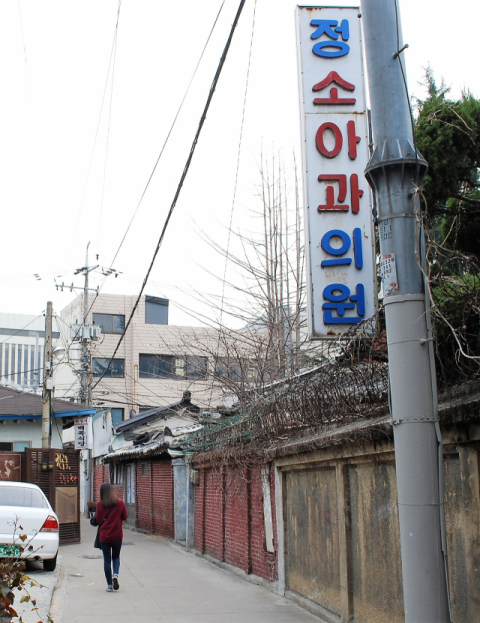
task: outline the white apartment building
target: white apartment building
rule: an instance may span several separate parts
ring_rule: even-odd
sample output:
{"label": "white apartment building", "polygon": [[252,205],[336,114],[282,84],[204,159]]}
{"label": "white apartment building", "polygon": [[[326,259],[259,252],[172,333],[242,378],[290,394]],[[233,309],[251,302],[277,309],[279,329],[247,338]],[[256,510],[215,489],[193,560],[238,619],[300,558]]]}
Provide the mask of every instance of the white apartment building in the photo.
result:
{"label": "white apartment building", "polygon": [[[43,314],[37,316],[24,314],[6,313],[0,313],[0,385],[8,385],[26,391],[33,391],[43,383],[45,327],[45,318]],[[53,318],[53,328],[52,335],[54,344],[60,335],[55,317]]]}
{"label": "white apartment building", "polygon": [[[117,424],[132,415],[156,406],[165,406],[180,401],[185,390],[192,391],[192,402],[206,409],[212,409],[222,402],[223,397],[219,390],[212,388],[210,377],[211,366],[215,365],[208,353],[215,351],[217,332],[209,328],[173,326],[168,324],[168,300],[156,297],[142,296],[130,326],[112,362],[110,361],[136,301],[137,296],[99,294],[89,293],[88,307],[89,311],[85,324],[100,326],[102,331],[100,339],[88,341],[91,357],[90,378],[93,406],[111,411],[113,424]],[[81,344],[71,339],[83,322],[83,293],[69,304],[61,313],[60,329],[62,340],[69,344],[66,358],[55,370],[55,397],[78,400],[80,387],[80,364]]]}

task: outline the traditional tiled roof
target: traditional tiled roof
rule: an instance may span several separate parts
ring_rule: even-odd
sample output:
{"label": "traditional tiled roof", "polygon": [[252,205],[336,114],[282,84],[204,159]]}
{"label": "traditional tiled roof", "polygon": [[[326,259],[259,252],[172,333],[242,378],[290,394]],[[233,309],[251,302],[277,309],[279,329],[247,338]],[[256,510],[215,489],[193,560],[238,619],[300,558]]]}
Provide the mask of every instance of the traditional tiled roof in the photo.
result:
{"label": "traditional tiled roof", "polygon": [[181,401],[162,407],[156,407],[143,412],[136,416],[122,422],[116,426],[115,431],[116,434],[123,433],[137,427],[148,423],[153,420],[167,417],[176,412],[186,412],[190,415],[198,414],[201,411],[199,407],[191,403],[190,396],[190,392],[184,392],[184,395]]}

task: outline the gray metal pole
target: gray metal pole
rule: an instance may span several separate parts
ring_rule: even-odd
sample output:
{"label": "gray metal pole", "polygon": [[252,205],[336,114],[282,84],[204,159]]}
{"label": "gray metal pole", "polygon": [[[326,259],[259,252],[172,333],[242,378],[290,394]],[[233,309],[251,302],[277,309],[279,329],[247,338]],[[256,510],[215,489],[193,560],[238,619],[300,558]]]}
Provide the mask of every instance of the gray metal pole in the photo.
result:
{"label": "gray metal pole", "polygon": [[51,395],[51,390],[49,384],[51,376],[52,342],[52,302],[48,302],[47,306],[45,322],[44,360],[43,398],[42,427],[42,448],[50,448],[50,427]]}
{"label": "gray metal pole", "polygon": [[374,136],[374,152],[366,170],[366,176],[376,195],[381,255],[395,254],[398,290],[384,297],[386,319],[396,463],[405,617],[406,623],[446,623],[450,621],[446,572],[441,534],[441,517],[444,502],[440,497],[440,480],[442,469],[439,459],[438,415],[436,411],[436,387],[430,350],[423,276],[414,253],[420,248],[420,230],[416,223],[415,210],[415,186],[421,186],[428,164],[415,149],[406,87],[405,70],[402,64],[403,46],[397,0],[361,0]]}
{"label": "gray metal pole", "polygon": [[[82,363],[81,386],[81,404],[87,405],[91,404],[90,364],[90,358],[89,341],[84,334],[82,337],[82,354],[81,359]],[[83,320],[82,324],[83,328],[87,325],[88,305],[88,279],[89,271],[88,256],[89,242],[87,246],[85,265],[85,274],[83,308]]]}
{"label": "gray metal pole", "polygon": [[34,389],[34,393],[37,394],[37,390],[39,386],[39,377],[40,379],[39,372],[40,368],[39,347],[39,331],[36,332],[35,341],[34,362],[33,383]]}

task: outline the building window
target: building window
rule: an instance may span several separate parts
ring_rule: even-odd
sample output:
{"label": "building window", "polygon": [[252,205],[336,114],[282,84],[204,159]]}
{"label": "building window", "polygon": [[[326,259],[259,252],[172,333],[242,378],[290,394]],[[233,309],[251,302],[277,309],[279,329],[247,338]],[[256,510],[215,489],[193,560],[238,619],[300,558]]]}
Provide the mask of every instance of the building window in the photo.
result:
{"label": "building window", "polygon": [[207,372],[207,357],[189,356],[156,355],[148,354],[140,354],[139,359],[139,374],[140,378],[172,378],[193,380],[198,379],[204,379]]}
{"label": "building window", "polygon": [[112,408],[110,409],[111,413],[112,423],[114,427],[121,423],[124,419],[124,409],[122,408]]}
{"label": "building window", "polygon": [[173,374],[173,361],[174,357],[169,355],[162,355],[140,354],[139,357],[139,374],[140,378],[171,378]]}
{"label": "building window", "polygon": [[18,441],[13,443],[13,450],[17,452],[23,452],[26,448],[30,448],[31,446],[31,442],[29,441]]}
{"label": "building window", "polygon": [[242,368],[241,363],[237,360],[233,360],[220,358],[215,361],[215,377],[223,379],[228,379],[232,381],[239,382],[242,380]]}
{"label": "building window", "polygon": [[148,464],[146,463],[142,463],[141,466],[141,476],[144,477],[148,476]]}
{"label": "building window", "polygon": [[102,314],[94,313],[93,316],[93,321],[94,325],[101,327],[102,333],[105,334],[122,334],[124,330],[125,326],[125,315]]}
{"label": "building window", "polygon": [[92,358],[92,371],[94,377],[101,377],[102,375],[106,377],[119,378],[124,378],[124,359],[114,359],[112,360],[108,358]]}
{"label": "building window", "polygon": [[111,464],[111,470],[112,476],[111,481],[112,479],[112,484],[116,485],[120,485],[123,484],[123,465],[121,464]]}
{"label": "building window", "polygon": [[168,299],[158,298],[159,297],[146,296],[145,301],[145,324],[153,324],[168,325],[168,307],[169,303]]}
{"label": "building window", "polygon": [[0,442],[0,451],[9,451],[13,450],[13,443],[9,442]]}
{"label": "building window", "polygon": [[207,372],[207,358],[198,356],[186,356],[186,372],[187,378],[192,380],[197,379],[205,379]]}

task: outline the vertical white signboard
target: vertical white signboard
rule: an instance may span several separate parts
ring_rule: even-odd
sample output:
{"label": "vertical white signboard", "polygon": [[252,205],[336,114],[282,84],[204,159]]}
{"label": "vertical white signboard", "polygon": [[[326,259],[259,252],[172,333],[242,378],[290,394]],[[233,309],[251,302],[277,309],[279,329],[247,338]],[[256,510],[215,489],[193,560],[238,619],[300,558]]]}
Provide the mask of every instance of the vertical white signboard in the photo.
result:
{"label": "vertical white signboard", "polygon": [[91,435],[89,430],[90,426],[90,417],[82,417],[80,418],[75,418],[74,422],[75,434],[75,449],[86,449],[91,447]]}
{"label": "vertical white signboard", "polygon": [[376,293],[373,227],[370,194],[364,171],[369,158],[367,119],[359,8],[321,7],[298,6],[297,11],[297,37],[302,125],[303,167],[308,294],[309,335],[312,339],[335,338],[355,324],[373,315],[376,307]]}

